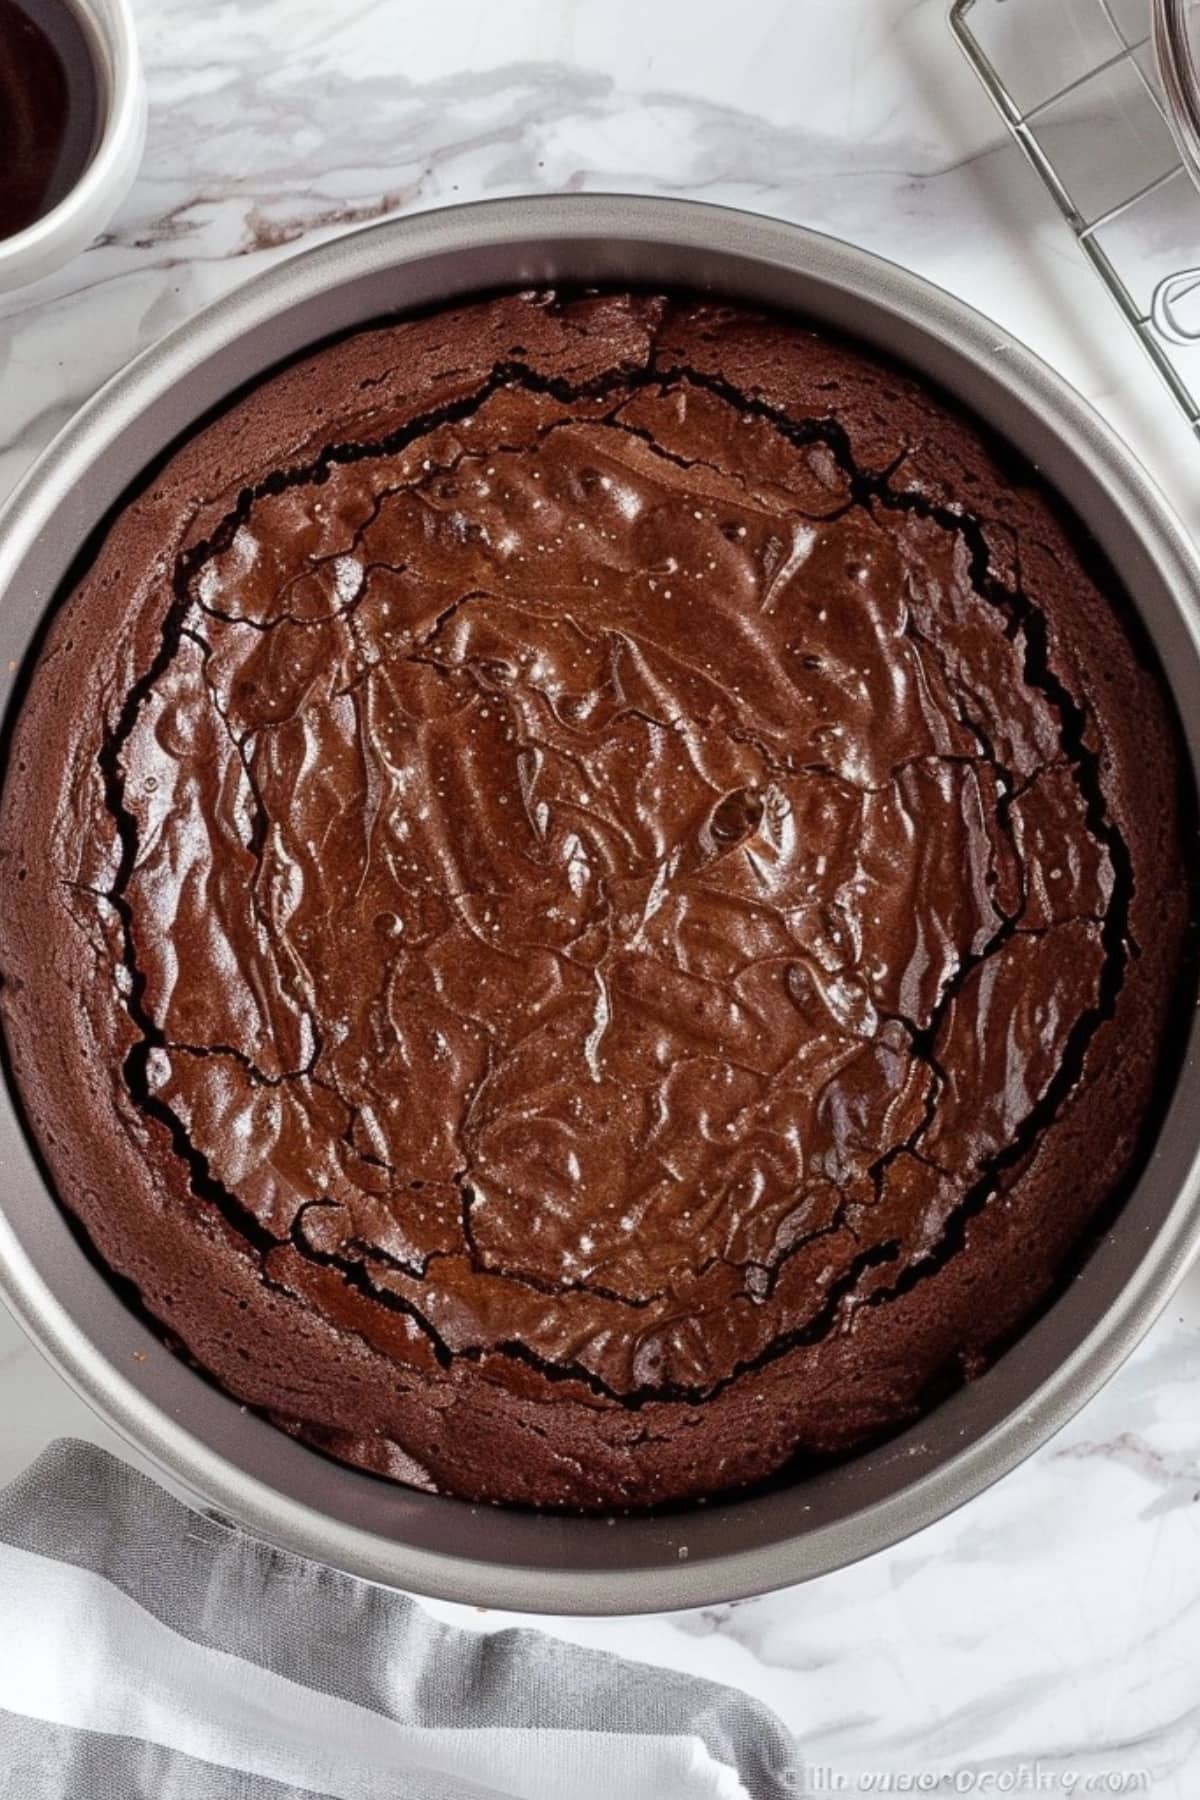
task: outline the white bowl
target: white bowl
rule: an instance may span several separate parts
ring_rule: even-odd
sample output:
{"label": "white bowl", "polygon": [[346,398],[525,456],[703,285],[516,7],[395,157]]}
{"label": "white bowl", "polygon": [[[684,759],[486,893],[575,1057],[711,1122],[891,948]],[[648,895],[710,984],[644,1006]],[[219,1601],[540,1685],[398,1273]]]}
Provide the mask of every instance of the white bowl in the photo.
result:
{"label": "white bowl", "polygon": [[128,0],[69,0],[82,19],[98,61],[101,86],[102,132],[92,157],[78,181],[56,206],[23,230],[0,240],[0,293],[35,282],[66,263],[99,236],[129,190],[141,159],[146,129],[146,98],[132,12]]}

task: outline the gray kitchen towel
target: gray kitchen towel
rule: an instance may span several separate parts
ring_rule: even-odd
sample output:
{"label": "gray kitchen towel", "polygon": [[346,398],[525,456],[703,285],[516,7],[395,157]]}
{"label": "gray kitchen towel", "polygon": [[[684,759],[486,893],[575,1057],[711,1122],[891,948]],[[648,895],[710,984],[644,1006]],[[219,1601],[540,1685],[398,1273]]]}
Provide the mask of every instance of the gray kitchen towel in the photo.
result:
{"label": "gray kitchen towel", "polygon": [[23,1800],[573,1800],[781,1800],[799,1785],[794,1744],[768,1710],[733,1689],[561,1643],[529,1629],[479,1634],[438,1623],[411,1599],[266,1546],[219,1519],[190,1510],[142,1475],[89,1444],[60,1440],[0,1496],[0,1795]]}

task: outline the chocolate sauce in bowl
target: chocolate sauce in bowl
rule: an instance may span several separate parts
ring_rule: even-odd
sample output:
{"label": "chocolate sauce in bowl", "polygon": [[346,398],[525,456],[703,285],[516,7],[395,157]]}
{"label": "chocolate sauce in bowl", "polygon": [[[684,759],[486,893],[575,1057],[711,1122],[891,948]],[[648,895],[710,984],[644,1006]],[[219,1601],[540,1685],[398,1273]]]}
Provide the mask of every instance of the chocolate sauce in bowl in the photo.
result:
{"label": "chocolate sauce in bowl", "polygon": [[95,148],[101,121],[101,87],[96,63],[83,22],[67,0],[0,0],[0,239],[15,235],[45,215],[65,197],[86,169]]}

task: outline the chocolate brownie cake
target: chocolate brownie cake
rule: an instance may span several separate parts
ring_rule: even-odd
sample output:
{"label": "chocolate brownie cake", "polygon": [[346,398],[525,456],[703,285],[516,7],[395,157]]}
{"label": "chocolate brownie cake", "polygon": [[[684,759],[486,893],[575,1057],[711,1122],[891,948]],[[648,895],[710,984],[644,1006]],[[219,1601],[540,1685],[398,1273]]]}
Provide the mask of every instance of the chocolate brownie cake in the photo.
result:
{"label": "chocolate brownie cake", "polygon": [[4,1025],[19,1093],[64,1205],[177,1345],[229,1392],[336,1458],[475,1499],[606,1509],[713,1494],[880,1437],[985,1363],[1043,1301],[1130,1169],[1159,1065],[1187,907],[1168,702],[1050,496],[946,400],[868,353],[793,323],[684,298],[512,295],[359,333],[268,380],[188,441],[123,509],[49,631],[13,736],[2,808]]}

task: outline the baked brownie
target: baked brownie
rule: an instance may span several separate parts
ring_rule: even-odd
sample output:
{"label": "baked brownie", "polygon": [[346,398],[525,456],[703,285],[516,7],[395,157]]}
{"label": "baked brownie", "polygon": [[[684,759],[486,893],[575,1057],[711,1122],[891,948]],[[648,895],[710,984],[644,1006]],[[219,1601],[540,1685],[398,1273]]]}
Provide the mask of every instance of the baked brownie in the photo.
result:
{"label": "baked brownie", "polygon": [[474,1499],[604,1509],[707,1495],[766,1477],[800,1455],[842,1453],[908,1421],[951,1379],[974,1373],[1041,1303],[1130,1168],[1161,1055],[1187,908],[1173,731],[1164,695],[1045,490],[942,397],[868,353],[798,324],[686,298],[512,295],[359,333],[272,377],[186,443],[119,516],[50,630],[14,732],[2,808],[4,1021],[19,1092],[64,1204],[177,1343],[230,1393],[337,1458]]}

